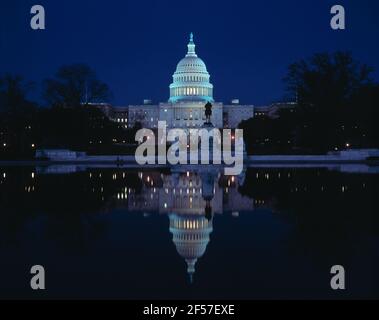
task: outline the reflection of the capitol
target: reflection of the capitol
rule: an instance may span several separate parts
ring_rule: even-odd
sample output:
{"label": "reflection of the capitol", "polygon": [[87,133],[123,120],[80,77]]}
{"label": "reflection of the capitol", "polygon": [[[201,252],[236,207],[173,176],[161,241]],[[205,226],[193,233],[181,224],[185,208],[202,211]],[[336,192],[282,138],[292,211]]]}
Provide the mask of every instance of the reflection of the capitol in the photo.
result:
{"label": "reflection of the capitol", "polygon": [[212,231],[212,219],[208,220],[203,216],[197,215],[193,216],[187,215],[169,214],[170,222],[170,231],[173,235],[173,241],[180,256],[184,258],[187,264],[187,271],[190,277],[191,283],[195,272],[195,265],[198,259],[202,257],[210,240],[210,235]]}
{"label": "reflection of the capitol", "polygon": [[214,214],[230,213],[235,217],[239,216],[239,211],[252,210],[254,202],[251,198],[245,197],[238,192],[238,187],[244,182],[244,174],[237,176],[222,176],[218,168],[204,168],[190,171],[182,170],[176,170],[167,175],[156,172],[140,172],[139,177],[143,183],[140,192],[130,189],[123,195],[118,194],[117,199],[122,202],[123,207],[127,206],[129,212],[142,212],[147,216],[154,213],[167,214],[170,221],[169,229],[173,236],[173,241],[179,254],[187,262],[187,269],[191,282],[195,271],[196,262],[204,255],[213,229],[212,223]]}

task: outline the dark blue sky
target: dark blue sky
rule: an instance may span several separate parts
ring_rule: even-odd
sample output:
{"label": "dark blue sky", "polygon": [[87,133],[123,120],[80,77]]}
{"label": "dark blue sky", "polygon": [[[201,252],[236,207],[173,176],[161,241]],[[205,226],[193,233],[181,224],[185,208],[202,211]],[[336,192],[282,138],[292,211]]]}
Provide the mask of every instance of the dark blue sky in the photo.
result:
{"label": "dark blue sky", "polygon": [[[241,102],[259,105],[281,99],[285,94],[283,79],[289,64],[299,59],[321,51],[351,50],[355,58],[372,66],[377,70],[374,74],[375,79],[379,80],[379,1],[375,0],[303,0],[245,0],[221,1],[209,0],[193,1],[145,0],[132,1],[124,0],[81,0],[0,0],[0,73],[9,72],[23,75],[27,79],[40,83],[44,78],[51,77],[60,65],[75,63],[86,63],[96,70],[98,77],[110,86],[114,97],[112,103],[119,105],[138,103],[147,97],[156,101],[167,101],[169,93],[168,86],[177,63],[185,54],[189,32],[194,31],[198,54],[206,62],[214,87],[215,100],[227,102],[232,98],[240,98]],[[347,17],[347,31],[333,31],[330,27],[330,7],[335,4],[345,5]],[[46,31],[33,31],[30,27],[30,7],[35,4],[43,4],[46,11]]]}

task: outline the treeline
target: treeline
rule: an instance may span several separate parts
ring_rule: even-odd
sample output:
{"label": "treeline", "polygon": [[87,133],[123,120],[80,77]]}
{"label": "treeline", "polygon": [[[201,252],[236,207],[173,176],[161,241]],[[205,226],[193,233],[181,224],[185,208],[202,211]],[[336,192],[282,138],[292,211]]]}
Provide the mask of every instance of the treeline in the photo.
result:
{"label": "treeline", "polygon": [[[37,148],[66,148],[96,153],[100,152],[114,152],[116,147],[115,141],[134,142],[134,129],[124,130],[105,116],[101,110],[90,105],[89,102],[103,102],[108,100],[111,96],[108,86],[104,83],[97,79],[95,72],[85,65],[77,64],[62,67],[58,70],[54,78],[46,79],[43,83],[43,99],[47,105],[42,106],[28,99],[28,94],[35,88],[34,84],[26,82],[20,76],[6,75],[0,78],[0,155],[1,159],[33,158]],[[118,148],[116,152],[123,153],[123,149]]]}
{"label": "treeline", "polygon": [[[248,153],[252,154],[289,153],[320,153],[348,148],[364,148],[379,147],[379,130],[375,122],[378,118],[379,94],[379,85],[372,80],[372,69],[354,60],[350,53],[337,52],[333,54],[317,54],[307,60],[301,60],[289,66],[285,81],[289,97],[298,104],[295,109],[280,109],[277,118],[272,118],[259,116],[242,122],[239,127],[244,129],[244,137]],[[121,129],[118,124],[111,121],[98,109],[89,104],[109,101],[111,94],[108,86],[98,79],[94,71],[86,65],[77,64],[61,67],[53,77],[44,81],[42,87],[44,107],[28,99],[29,93],[35,89],[34,85],[25,81],[20,76],[6,75],[0,77],[0,159],[33,158],[37,148],[66,148],[94,153],[130,153],[125,144],[134,143],[135,132],[139,128]]]}
{"label": "treeline", "polygon": [[373,69],[354,60],[350,53],[338,52],[334,54],[317,54],[308,60],[302,60],[289,66],[285,81],[289,95],[297,104],[296,109],[283,109],[278,112],[279,117],[274,119],[265,116],[247,120],[240,124],[240,128],[244,128],[245,141],[249,153],[323,153],[333,150],[338,150],[352,148],[366,148],[379,147],[379,130],[376,122],[379,116],[379,85],[371,79]]}

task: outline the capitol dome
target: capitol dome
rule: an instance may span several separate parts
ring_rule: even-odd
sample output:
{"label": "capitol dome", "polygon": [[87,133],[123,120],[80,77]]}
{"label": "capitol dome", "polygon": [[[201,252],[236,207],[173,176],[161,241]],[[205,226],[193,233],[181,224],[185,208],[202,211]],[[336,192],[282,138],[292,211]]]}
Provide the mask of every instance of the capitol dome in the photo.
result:
{"label": "capitol dome", "polygon": [[193,34],[191,33],[188,45],[188,51],[186,55],[178,64],[175,72],[173,75],[173,82],[170,86],[170,97],[169,102],[188,101],[206,101],[213,102],[213,85],[209,82],[210,76],[203,60],[198,57],[195,51],[195,45],[193,39]]}

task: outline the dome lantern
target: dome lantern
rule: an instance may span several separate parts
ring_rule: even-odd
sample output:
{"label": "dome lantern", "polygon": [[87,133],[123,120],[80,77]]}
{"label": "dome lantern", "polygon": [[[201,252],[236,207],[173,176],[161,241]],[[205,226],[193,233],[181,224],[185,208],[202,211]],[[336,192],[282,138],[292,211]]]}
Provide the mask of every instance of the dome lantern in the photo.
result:
{"label": "dome lantern", "polygon": [[195,44],[193,40],[193,33],[191,32],[190,36],[190,40],[187,46],[188,47],[188,51],[186,57],[191,57],[189,56],[196,57],[197,57],[195,50],[196,45]]}

